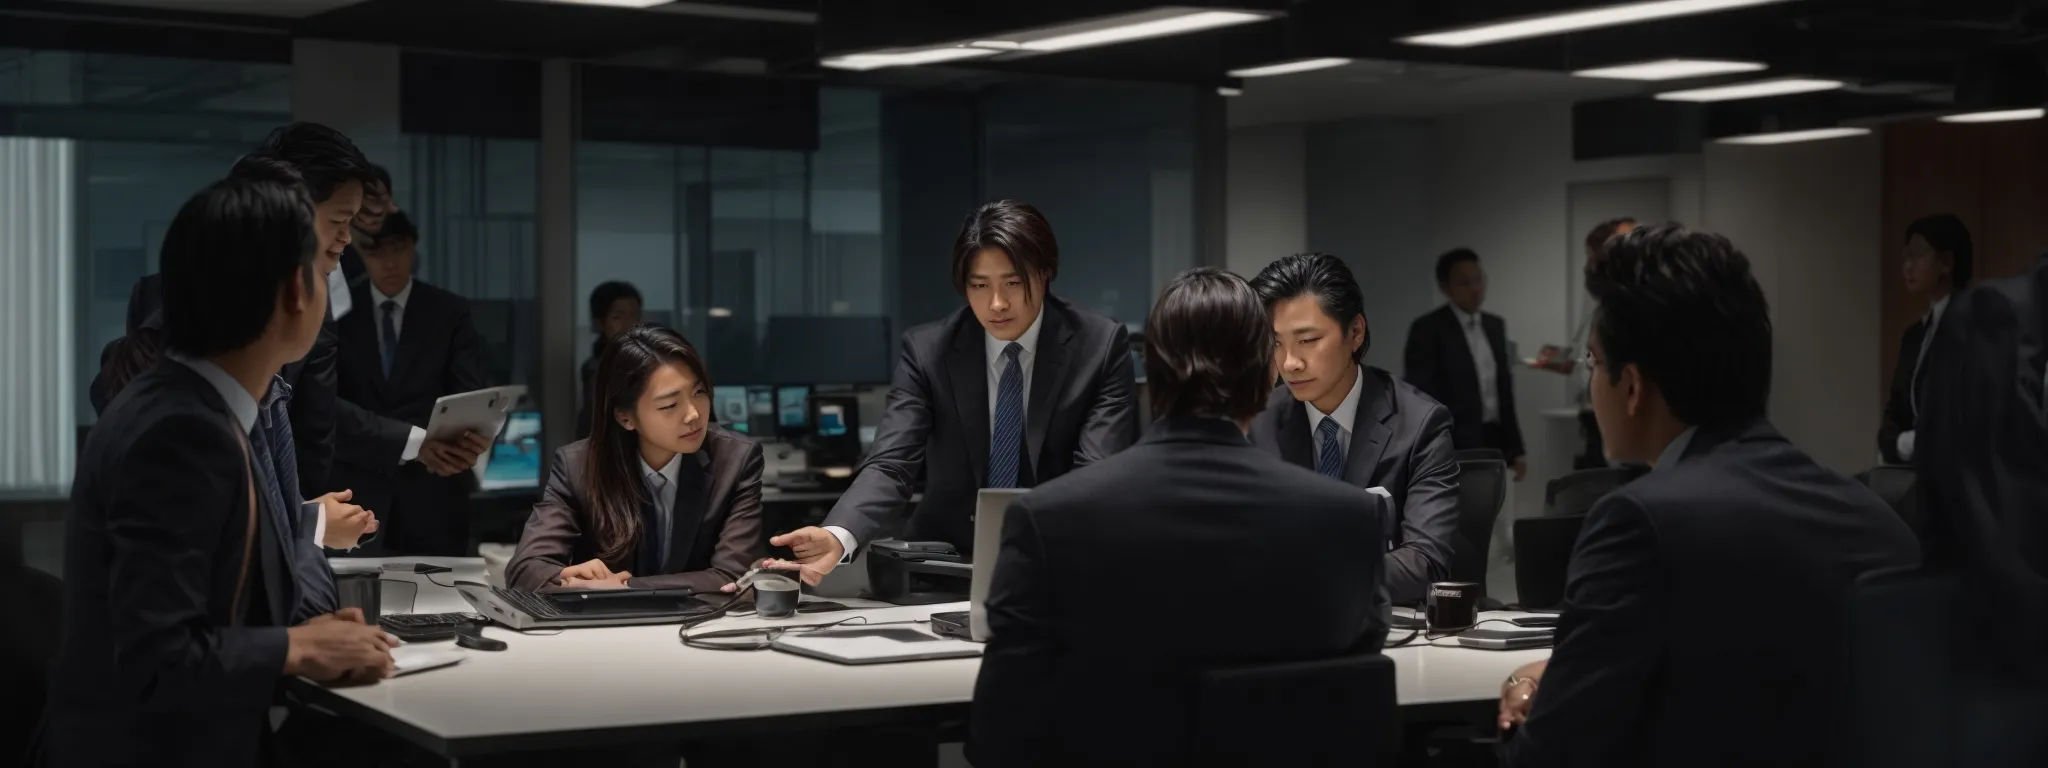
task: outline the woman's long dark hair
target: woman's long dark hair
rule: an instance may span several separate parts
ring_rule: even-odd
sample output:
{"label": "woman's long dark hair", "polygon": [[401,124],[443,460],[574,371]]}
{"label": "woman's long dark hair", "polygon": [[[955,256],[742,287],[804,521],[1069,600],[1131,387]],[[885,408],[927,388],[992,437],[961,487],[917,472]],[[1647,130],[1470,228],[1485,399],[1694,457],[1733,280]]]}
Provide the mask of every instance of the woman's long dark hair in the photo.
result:
{"label": "woman's long dark hair", "polygon": [[[707,392],[712,385],[700,354],[688,340],[672,329],[644,325],[625,331],[605,346],[592,387],[594,400],[583,472],[583,487],[589,489],[587,503],[599,558],[615,568],[636,552],[642,533],[641,506],[649,500],[642,477],[639,434],[620,425],[617,415],[620,411],[631,412],[636,406],[652,373],[666,364],[679,363],[689,370]],[[703,414],[708,424],[711,415],[708,411]]]}

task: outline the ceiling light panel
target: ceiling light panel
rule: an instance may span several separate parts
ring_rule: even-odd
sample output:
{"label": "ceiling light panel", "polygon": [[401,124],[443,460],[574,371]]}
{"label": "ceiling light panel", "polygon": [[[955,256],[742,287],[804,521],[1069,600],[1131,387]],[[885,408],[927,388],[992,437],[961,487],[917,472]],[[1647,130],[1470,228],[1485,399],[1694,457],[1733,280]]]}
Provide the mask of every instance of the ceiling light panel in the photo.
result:
{"label": "ceiling light panel", "polygon": [[923,49],[873,52],[827,57],[820,61],[820,65],[828,68],[855,71],[864,71],[890,67],[922,65],[977,58],[996,55],[999,51],[980,48],[954,47],[936,47]]}
{"label": "ceiling light panel", "polygon": [[1717,143],[1740,145],[1774,145],[1831,139],[1866,135],[1870,133],[1869,128],[1855,127],[1835,127],[1737,136],[1716,139]]}
{"label": "ceiling light panel", "polygon": [[630,8],[647,8],[672,2],[675,0],[544,0],[542,1],[563,4],[598,6]]}
{"label": "ceiling light panel", "polygon": [[1576,77],[1641,81],[1659,81],[1764,71],[1769,66],[1759,62],[1671,58],[1580,70],[1572,73]]}
{"label": "ceiling light panel", "polygon": [[1690,15],[1709,13],[1784,2],[1790,0],[1655,0],[1542,15],[1411,36],[1398,40],[1407,44],[1440,47],[1463,48]]}
{"label": "ceiling light panel", "polygon": [[1655,98],[1659,100],[1701,103],[1771,97],[1842,89],[1846,84],[1840,81],[1804,78],[1784,78],[1703,88],[1674,91],[1657,94]]}
{"label": "ceiling light panel", "polygon": [[2041,119],[2048,111],[2041,108],[2028,108],[1977,112],[1949,115],[1938,118],[1941,122],[1956,123],[1983,123]]}
{"label": "ceiling light panel", "polygon": [[1143,13],[1112,17],[1080,25],[1069,25],[1041,30],[1020,32],[1004,38],[1018,43],[1023,50],[1043,52],[1058,52],[1190,33],[1269,20],[1271,15],[1251,12],[1204,10],[1188,8],[1165,8]]}
{"label": "ceiling light panel", "polygon": [[1296,60],[1241,69],[1232,70],[1227,73],[1230,77],[1249,78],[1294,74],[1349,65],[1352,59],[1332,57]]}

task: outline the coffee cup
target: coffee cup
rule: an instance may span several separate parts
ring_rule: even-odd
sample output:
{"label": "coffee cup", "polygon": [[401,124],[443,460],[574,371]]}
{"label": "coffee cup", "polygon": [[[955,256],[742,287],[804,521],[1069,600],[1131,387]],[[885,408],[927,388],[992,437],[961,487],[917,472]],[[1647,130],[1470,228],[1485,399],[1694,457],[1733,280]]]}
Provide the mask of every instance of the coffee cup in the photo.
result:
{"label": "coffee cup", "polygon": [[784,618],[794,615],[800,598],[801,586],[797,580],[777,574],[761,573],[754,580],[756,615],[762,618]]}
{"label": "coffee cup", "polygon": [[1429,630],[1459,630],[1469,628],[1476,624],[1478,584],[1465,582],[1439,582],[1431,585],[1425,605],[1425,617]]}

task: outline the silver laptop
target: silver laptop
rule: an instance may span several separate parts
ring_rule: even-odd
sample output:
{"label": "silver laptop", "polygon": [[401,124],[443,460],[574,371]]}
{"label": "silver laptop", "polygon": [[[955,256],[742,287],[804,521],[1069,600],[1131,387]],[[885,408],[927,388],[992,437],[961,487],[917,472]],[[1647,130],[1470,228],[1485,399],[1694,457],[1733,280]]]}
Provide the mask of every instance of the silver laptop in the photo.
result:
{"label": "silver laptop", "polygon": [[977,642],[987,642],[991,636],[986,615],[985,605],[1001,548],[1001,534],[1007,510],[1011,503],[1026,494],[1028,489],[983,489],[978,492],[975,515],[974,550],[971,573],[969,622],[972,639]]}
{"label": "silver laptop", "polygon": [[517,630],[677,623],[718,610],[717,605],[689,596],[682,590],[638,590],[599,591],[564,593],[576,599],[562,600],[538,593],[498,588],[475,582],[457,581],[456,590],[475,611],[492,620]]}

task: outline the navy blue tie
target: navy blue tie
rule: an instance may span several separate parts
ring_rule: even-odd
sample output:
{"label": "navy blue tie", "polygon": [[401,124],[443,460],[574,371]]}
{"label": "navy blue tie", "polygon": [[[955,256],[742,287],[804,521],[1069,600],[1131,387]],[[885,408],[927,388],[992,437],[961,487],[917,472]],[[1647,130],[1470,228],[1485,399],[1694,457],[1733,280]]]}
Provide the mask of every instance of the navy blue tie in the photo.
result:
{"label": "navy blue tie", "polygon": [[1022,375],[1018,357],[1022,351],[1022,345],[1012,341],[1003,351],[1005,365],[999,379],[996,405],[992,429],[986,488],[1014,488],[1018,486],[1019,469],[1022,458],[1024,413]]}
{"label": "navy blue tie", "polygon": [[387,299],[381,305],[381,332],[382,340],[381,361],[383,374],[388,379],[393,368],[398,337],[395,325],[395,314],[398,308],[397,302]]}
{"label": "navy blue tie", "polygon": [[1344,469],[1344,456],[1340,440],[1340,428],[1333,418],[1326,417],[1321,421],[1316,430],[1318,438],[1318,453],[1316,467],[1318,473],[1333,479],[1342,480]]}

